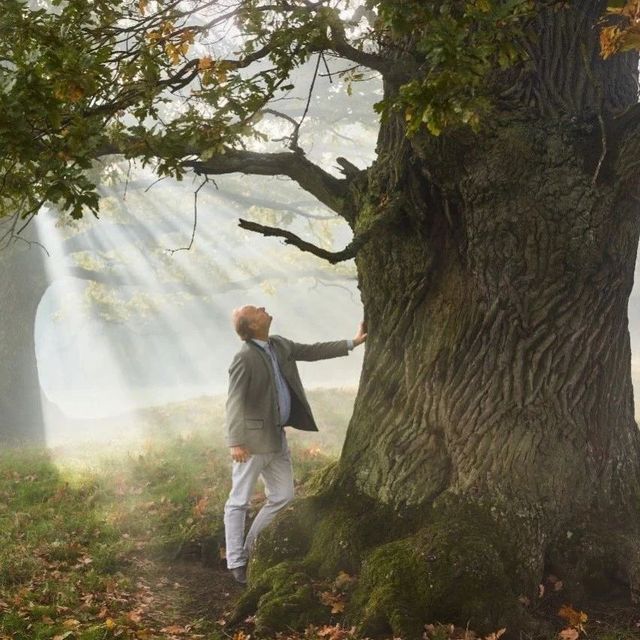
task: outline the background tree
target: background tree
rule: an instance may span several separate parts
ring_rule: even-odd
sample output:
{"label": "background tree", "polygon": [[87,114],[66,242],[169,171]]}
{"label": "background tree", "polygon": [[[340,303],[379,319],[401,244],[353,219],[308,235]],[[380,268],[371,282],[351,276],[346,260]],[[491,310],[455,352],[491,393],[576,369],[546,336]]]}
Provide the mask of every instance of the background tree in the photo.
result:
{"label": "background tree", "polygon": [[[251,570],[251,586],[238,612],[257,607],[257,630],[311,621],[322,615],[312,596],[312,575],[334,576],[340,569],[360,574],[347,613],[366,631],[418,637],[428,619],[450,619],[480,627],[527,622],[526,596],[532,597],[546,570],[561,577],[575,599],[620,583],[632,594],[640,576],[638,517],[640,443],[633,413],[627,309],[639,231],[636,171],[638,160],[637,56],[625,51],[602,60],[599,42],[601,28],[618,27],[623,34],[636,13],[605,14],[605,2],[538,2],[522,0],[377,1],[349,11],[344,3],[306,0],[179,3],[61,2],[58,12],[30,12],[14,1],[4,20],[18,36],[3,46],[3,125],[0,131],[5,202],[22,198],[33,215],[44,201],[56,201],[75,216],[98,205],[86,171],[95,157],[112,152],[154,163],[158,173],[179,177],[190,168],[203,176],[231,172],[287,176],[349,222],[354,238],[340,252],[317,247],[288,230],[242,222],[243,227],[279,237],[332,263],[355,256],[369,333],[362,382],[340,462],[318,482],[318,494],[298,504],[262,537]],[[308,61],[331,66],[337,57],[381,74],[384,91],[376,161],[364,171],[341,159],[341,178],[307,159],[293,126],[286,151],[264,146],[264,113],[289,90],[294,69]],[[230,50],[220,38],[223,27],[236,39]],[[168,95],[184,95],[180,107]]]}

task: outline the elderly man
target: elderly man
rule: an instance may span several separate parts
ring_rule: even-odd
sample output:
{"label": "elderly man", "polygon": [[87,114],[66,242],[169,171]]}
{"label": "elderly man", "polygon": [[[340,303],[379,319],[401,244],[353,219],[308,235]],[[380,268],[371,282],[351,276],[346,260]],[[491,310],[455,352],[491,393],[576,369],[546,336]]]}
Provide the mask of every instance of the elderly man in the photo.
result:
{"label": "elderly man", "polygon": [[[361,323],[354,339],[312,344],[300,344],[279,336],[268,336],[272,318],[263,307],[248,305],[235,310],[232,317],[235,330],[245,343],[233,359],[229,371],[229,390],[226,408],[226,438],[233,461],[232,486],[224,511],[227,565],[237,582],[246,584],[246,567],[251,549],[259,533],[293,497],[294,489],[292,465],[284,427],[289,426],[308,431],[318,430],[304,392],[296,364],[297,360],[313,361],[347,355],[350,350],[364,342],[367,336]],[[245,519],[254,485],[259,476],[264,483],[266,502],[255,518],[245,539]]]}

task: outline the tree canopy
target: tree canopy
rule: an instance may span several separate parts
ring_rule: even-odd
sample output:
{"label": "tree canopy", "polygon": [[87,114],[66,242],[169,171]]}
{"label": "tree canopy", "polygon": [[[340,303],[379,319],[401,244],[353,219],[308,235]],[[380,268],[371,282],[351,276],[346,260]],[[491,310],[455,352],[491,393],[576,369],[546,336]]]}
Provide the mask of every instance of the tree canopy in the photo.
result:
{"label": "tree canopy", "polygon": [[[539,10],[564,3],[526,0],[456,0],[435,3],[418,1],[280,0],[54,0],[50,2],[9,0],[3,5],[0,76],[1,213],[6,216],[4,240],[10,239],[48,201],[76,218],[88,211],[98,214],[95,159],[113,153],[152,164],[159,175],[182,177],[189,168],[206,173],[237,171],[287,175],[347,220],[351,215],[345,194],[355,168],[347,161],[341,163],[346,179],[339,179],[307,160],[297,138],[304,115],[291,117],[281,105],[293,87],[296,69],[312,60],[318,69],[342,80],[346,89],[363,77],[363,69],[381,74],[387,86],[393,87],[375,107],[383,119],[395,111],[403,114],[410,135],[424,128],[434,136],[451,127],[468,126],[477,130],[497,100],[491,80],[523,59],[522,36]],[[285,129],[284,147],[268,155],[256,150],[265,140],[263,118],[276,118]],[[628,29],[617,25],[610,49],[632,46]],[[636,19],[629,3],[618,9],[631,24]]]}

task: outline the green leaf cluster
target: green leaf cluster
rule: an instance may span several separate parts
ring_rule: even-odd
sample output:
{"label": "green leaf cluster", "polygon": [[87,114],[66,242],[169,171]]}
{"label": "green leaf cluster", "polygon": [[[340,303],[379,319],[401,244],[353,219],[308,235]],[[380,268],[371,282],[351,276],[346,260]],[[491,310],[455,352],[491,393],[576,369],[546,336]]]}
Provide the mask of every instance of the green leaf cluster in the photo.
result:
{"label": "green leaf cluster", "polygon": [[444,2],[426,2],[419,0],[381,1],[369,1],[369,6],[378,10],[379,16],[378,35],[387,39],[390,49],[396,49],[400,58],[408,58],[417,65],[409,80],[402,84],[397,94],[379,103],[375,108],[384,116],[397,110],[404,114],[409,135],[425,126],[432,135],[438,135],[448,127],[464,125],[477,129],[483,116],[488,112],[492,103],[490,89],[492,75],[497,71],[506,69],[522,58],[522,50],[517,44],[523,33],[525,19],[533,14],[535,4],[530,0],[456,0]]}

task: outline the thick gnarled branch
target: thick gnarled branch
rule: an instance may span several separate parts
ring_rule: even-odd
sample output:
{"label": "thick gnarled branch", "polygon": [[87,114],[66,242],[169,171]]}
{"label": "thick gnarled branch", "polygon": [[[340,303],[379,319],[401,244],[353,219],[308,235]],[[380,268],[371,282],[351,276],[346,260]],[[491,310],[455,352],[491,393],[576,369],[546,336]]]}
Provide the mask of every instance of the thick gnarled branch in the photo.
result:
{"label": "thick gnarled branch", "polygon": [[305,190],[315,196],[318,200],[350,222],[355,218],[348,192],[349,180],[336,178],[306,158],[303,154],[294,152],[262,153],[238,150],[230,150],[221,155],[217,155],[205,161],[185,161],[184,166],[191,167],[197,174],[213,175],[238,172],[246,174],[265,175],[269,176],[282,175],[287,176],[296,182]]}

